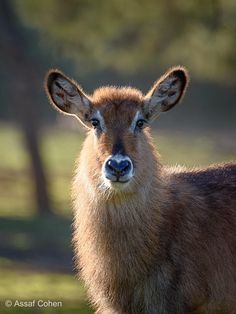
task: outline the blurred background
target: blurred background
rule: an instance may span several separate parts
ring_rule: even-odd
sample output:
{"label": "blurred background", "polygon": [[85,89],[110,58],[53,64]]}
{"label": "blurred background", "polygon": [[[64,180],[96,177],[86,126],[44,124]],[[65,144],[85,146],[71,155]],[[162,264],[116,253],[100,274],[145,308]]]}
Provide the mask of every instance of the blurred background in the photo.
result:
{"label": "blurred background", "polygon": [[[72,258],[71,235],[72,214],[70,200],[70,183],[74,168],[74,161],[80,150],[85,133],[74,119],[58,115],[50,106],[44,93],[43,82],[48,68],[59,68],[79,82],[88,94],[101,85],[128,85],[135,86],[146,92],[157,78],[171,66],[180,64],[188,68],[191,78],[190,86],[183,102],[167,114],[163,114],[153,127],[153,137],[165,164],[180,164],[190,166],[204,166],[214,163],[236,159],[236,39],[236,0],[128,0],[97,1],[87,0],[21,0],[0,0],[0,147],[0,313],[91,313],[83,286],[76,279]],[[26,308],[6,307],[3,303],[7,300],[54,300],[63,302],[62,307]]]}

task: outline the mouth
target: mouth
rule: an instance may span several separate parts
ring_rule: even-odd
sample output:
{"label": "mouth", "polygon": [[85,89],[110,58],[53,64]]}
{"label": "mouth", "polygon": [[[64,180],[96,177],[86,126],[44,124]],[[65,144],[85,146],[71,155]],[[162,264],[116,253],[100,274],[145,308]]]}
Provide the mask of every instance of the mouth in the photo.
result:
{"label": "mouth", "polygon": [[103,174],[105,175],[106,180],[110,181],[112,183],[124,184],[129,182],[133,176],[133,172],[132,174],[124,175],[111,175],[107,173]]}
{"label": "mouth", "polygon": [[125,180],[121,180],[118,178],[115,180],[111,180],[113,179],[105,178],[112,183],[119,184],[124,184],[129,182],[131,180],[129,179]]}
{"label": "mouth", "polygon": [[103,181],[105,184],[109,189],[118,190],[122,190],[127,189],[130,185],[130,181],[131,183],[133,175],[129,178],[119,178],[113,177],[113,178],[103,175]]}

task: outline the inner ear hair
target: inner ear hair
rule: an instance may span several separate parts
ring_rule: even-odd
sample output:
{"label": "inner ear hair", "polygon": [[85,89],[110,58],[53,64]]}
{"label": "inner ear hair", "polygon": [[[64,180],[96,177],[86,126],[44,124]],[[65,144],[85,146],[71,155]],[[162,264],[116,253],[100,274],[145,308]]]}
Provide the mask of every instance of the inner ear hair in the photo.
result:
{"label": "inner ear hair", "polygon": [[161,113],[169,110],[177,104],[183,97],[187,87],[189,80],[188,72],[184,67],[178,66],[172,68],[163,75],[159,80],[155,82],[153,86],[148,93],[145,98],[146,107],[147,115],[153,119]]}
{"label": "inner ear hair", "polygon": [[164,98],[165,98],[161,104],[161,111],[164,112],[169,110],[179,102],[180,102],[184,95],[188,85],[189,81],[189,76],[187,71],[184,67],[180,66],[176,66],[178,67],[174,67],[169,70],[160,78],[156,84],[156,89],[158,89],[160,94],[164,96]]}
{"label": "inner ear hair", "polygon": [[64,75],[61,71],[57,70],[50,70],[47,75],[45,81],[45,89],[50,102],[55,109],[62,113],[76,117],[85,127],[90,128],[91,124],[89,121],[93,110],[93,106],[91,101],[89,97],[84,93],[82,89],[76,82]]}
{"label": "inner ear hair", "polygon": [[83,93],[81,87],[80,90],[76,82],[69,78],[59,70],[50,70],[47,75],[46,77],[45,84],[45,89],[49,97],[53,102],[53,95],[57,93],[58,91],[58,96],[65,96],[74,97],[78,95],[78,93],[81,97]]}
{"label": "inner ear hair", "polygon": [[50,70],[46,76],[45,85],[45,89],[49,99],[52,105],[58,110],[68,114],[78,115],[80,117],[86,112],[90,110],[90,101],[88,97],[84,93],[82,89],[76,82],[64,75],[61,71],[57,70]]}

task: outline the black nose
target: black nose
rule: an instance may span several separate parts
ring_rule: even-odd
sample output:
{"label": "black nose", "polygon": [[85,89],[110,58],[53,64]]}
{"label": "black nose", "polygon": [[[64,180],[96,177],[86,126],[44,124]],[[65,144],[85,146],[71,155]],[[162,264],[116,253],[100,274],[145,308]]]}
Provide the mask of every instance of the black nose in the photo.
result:
{"label": "black nose", "polygon": [[119,178],[120,177],[126,175],[131,169],[131,164],[129,160],[124,160],[118,161],[114,159],[109,159],[106,163],[106,170],[111,174]]}

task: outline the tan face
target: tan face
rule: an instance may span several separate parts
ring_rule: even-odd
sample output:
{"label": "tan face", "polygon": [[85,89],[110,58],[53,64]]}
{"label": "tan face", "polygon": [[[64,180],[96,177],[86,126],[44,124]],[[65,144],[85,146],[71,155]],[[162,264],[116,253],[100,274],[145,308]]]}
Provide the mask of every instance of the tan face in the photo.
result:
{"label": "tan face", "polygon": [[154,86],[145,97],[140,91],[132,88],[124,88],[104,87],[96,90],[92,96],[87,96],[77,84],[66,77],[61,73],[57,71],[53,71],[49,72],[46,83],[46,90],[49,98],[54,107],[60,111],[77,117],[86,127],[91,129],[90,135],[94,137],[94,144],[91,148],[91,155],[94,160],[94,170],[98,171],[107,186],[114,187],[124,186],[141,177],[145,167],[145,163],[148,163],[148,155],[147,138],[148,134],[147,127],[161,112],[166,111],[173,107],[181,98],[185,90],[187,83],[187,74],[183,68],[176,68],[166,73]]}
{"label": "tan face", "polygon": [[116,96],[113,100],[113,102],[107,102],[104,98],[91,116],[91,123],[94,128],[93,136],[95,137],[95,155],[99,163],[101,174],[107,184],[121,184],[128,183],[136,174],[138,161],[142,158],[140,148],[142,147],[141,142],[145,139],[144,128],[148,126],[148,122],[145,117],[143,111],[143,104],[142,100],[133,99],[128,101],[117,96],[121,96],[123,95],[116,91]]}

